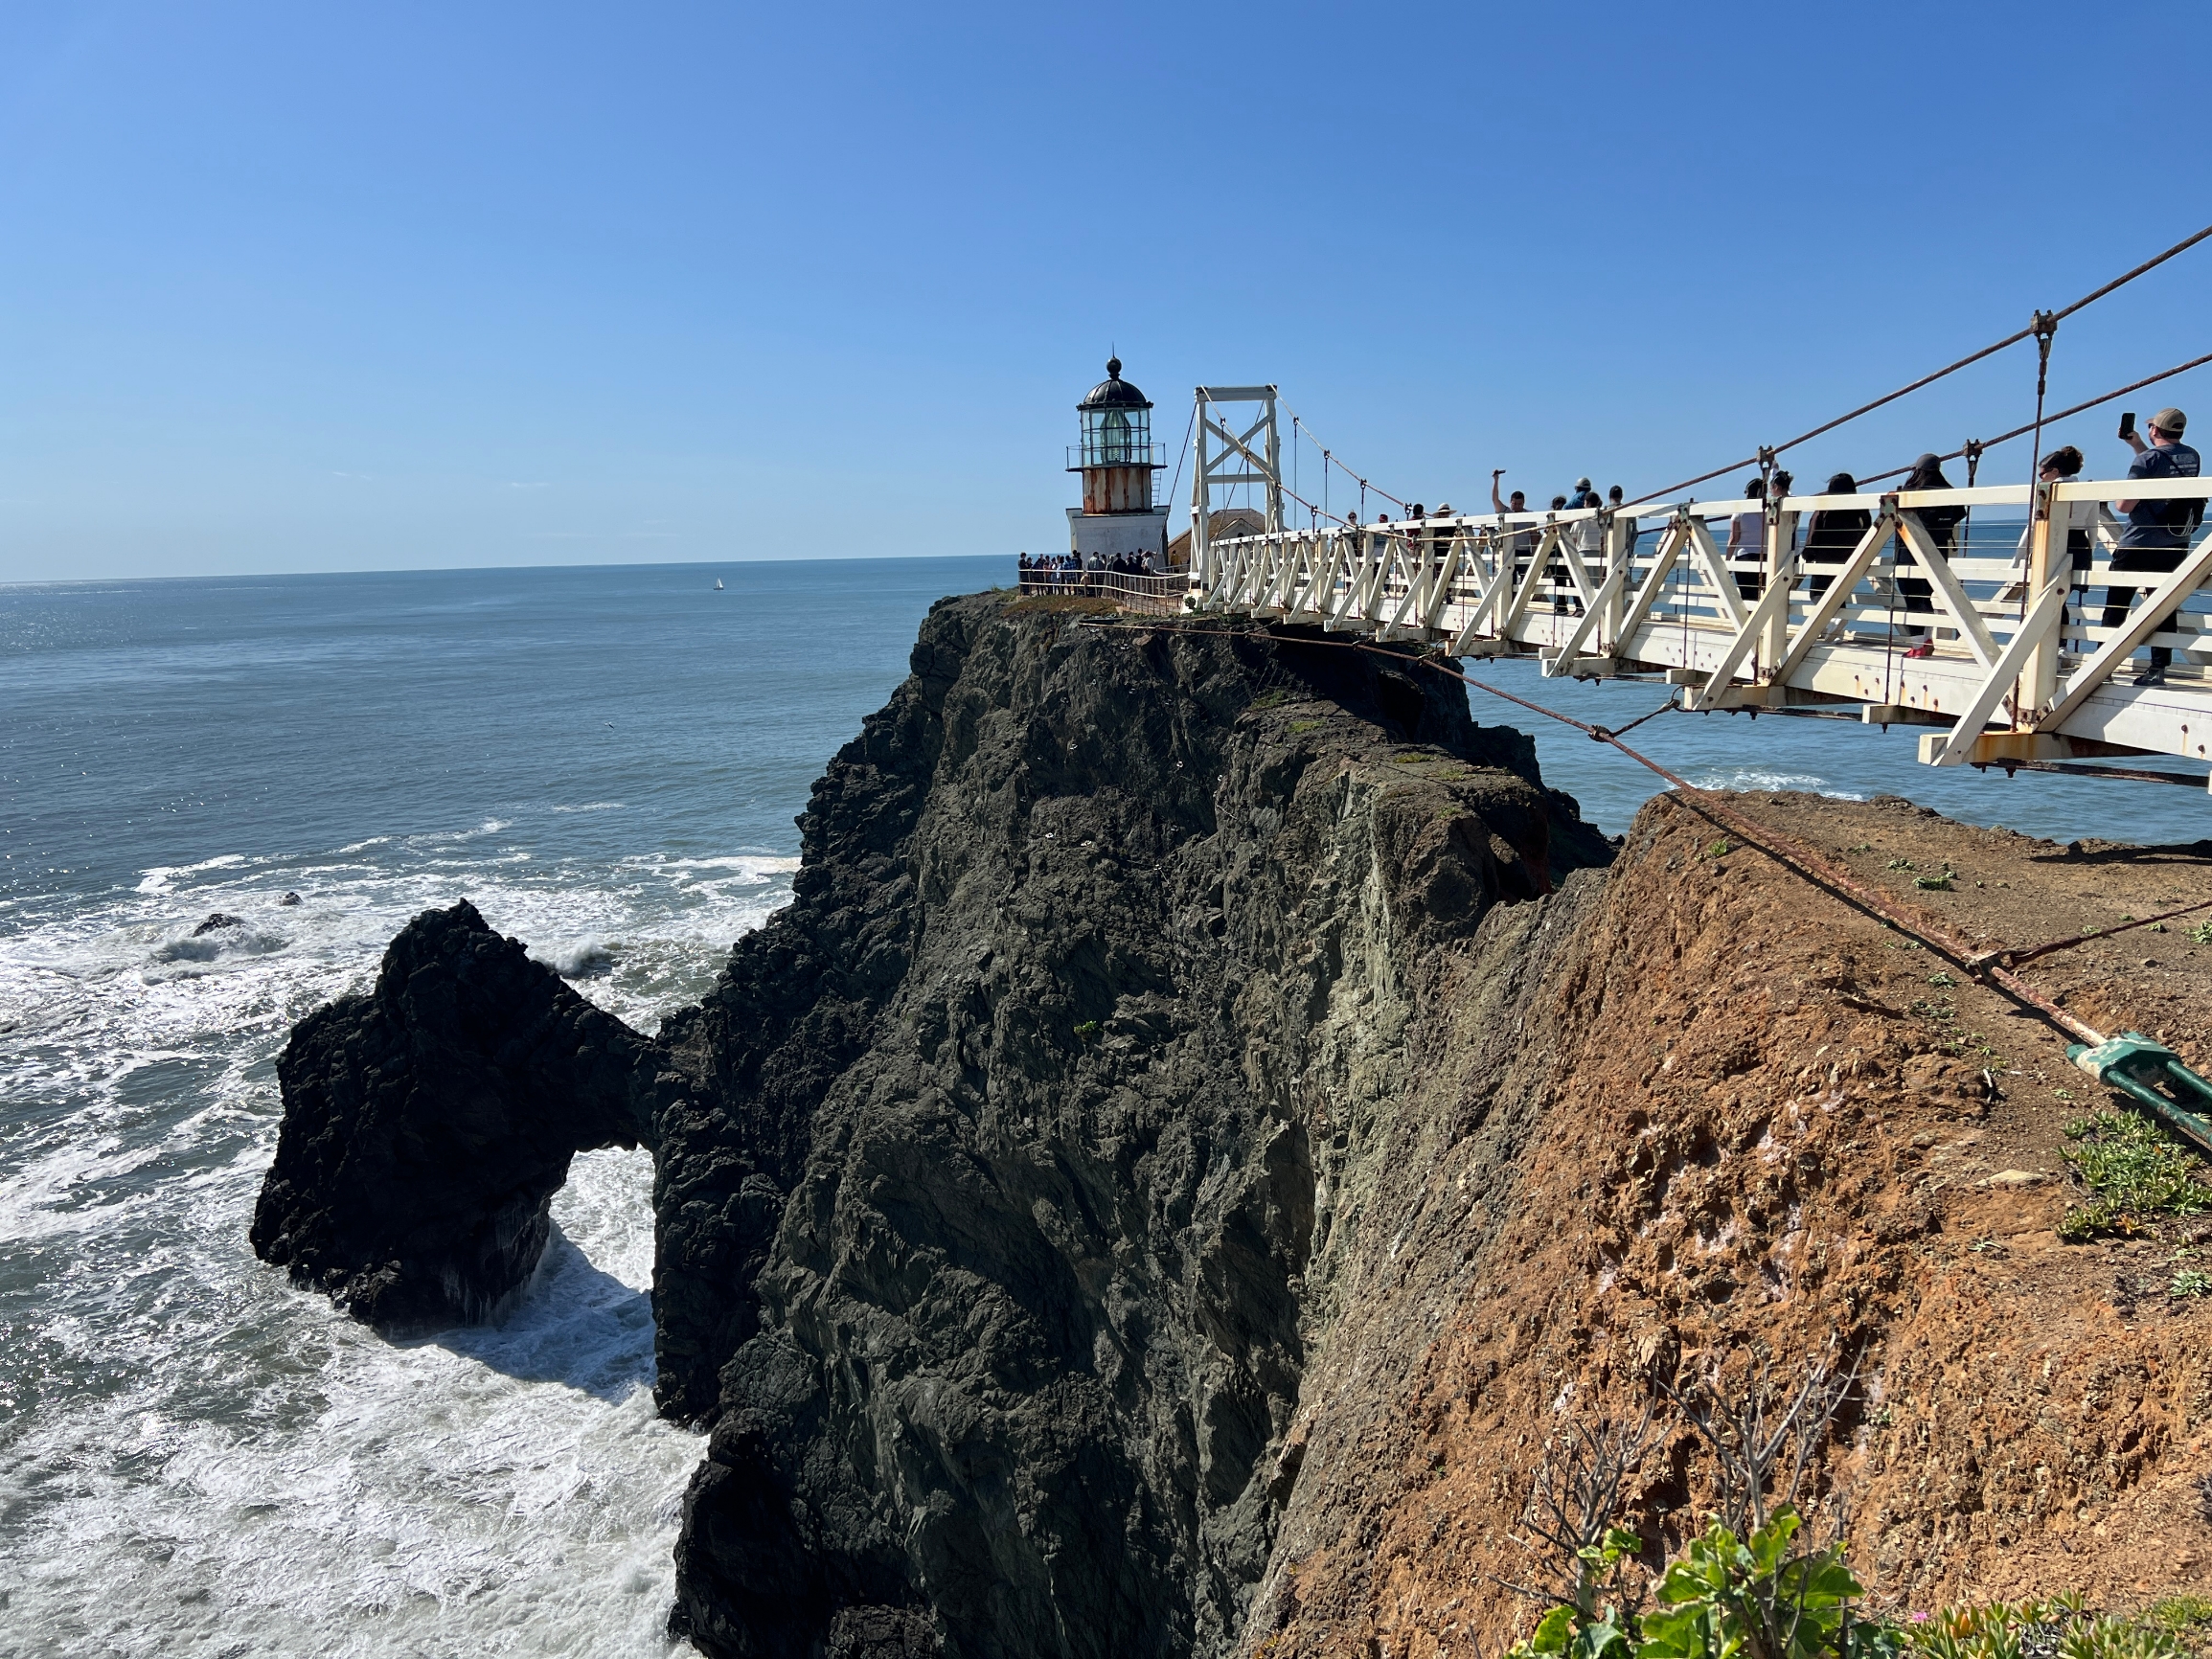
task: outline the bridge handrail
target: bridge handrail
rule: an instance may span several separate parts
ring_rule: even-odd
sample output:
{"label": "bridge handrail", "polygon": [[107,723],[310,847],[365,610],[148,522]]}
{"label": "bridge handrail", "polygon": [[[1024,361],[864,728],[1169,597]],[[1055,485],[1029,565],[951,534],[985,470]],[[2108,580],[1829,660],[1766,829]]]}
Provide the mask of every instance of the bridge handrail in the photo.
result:
{"label": "bridge handrail", "polygon": [[[1310,529],[1213,538],[1215,547],[1276,542],[1289,537],[1345,534],[1432,534],[1441,530],[1524,530],[1591,521],[1607,515],[1640,520],[1669,517],[1685,511],[1698,519],[1712,519],[1763,511],[1765,503],[1755,497],[1668,503],[1633,503],[1617,509],[1596,508],[1530,511],[1517,513],[1456,514],[1348,526],[1330,524]],[[2031,495],[2025,484],[1928,490],[1785,497],[1780,504],[1782,511],[1801,514],[1818,511],[1877,511],[1889,500],[1907,512],[1937,506],[2027,506]],[[2054,498],[2060,501],[2135,499],[2212,499],[2212,476],[2195,478],[2073,480],[2055,486]]]}

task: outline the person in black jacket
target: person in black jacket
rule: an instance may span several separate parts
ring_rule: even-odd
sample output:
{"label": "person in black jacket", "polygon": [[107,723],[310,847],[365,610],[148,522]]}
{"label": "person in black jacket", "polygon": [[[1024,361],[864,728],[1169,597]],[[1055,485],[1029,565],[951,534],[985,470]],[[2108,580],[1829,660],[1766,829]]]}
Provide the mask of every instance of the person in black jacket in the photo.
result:
{"label": "person in black jacket", "polygon": [[[1846,561],[1872,526],[1872,513],[1863,508],[1817,510],[1808,516],[1802,557],[1807,565],[1839,565]],[[1859,492],[1854,477],[1848,471],[1832,474],[1822,493],[1829,495],[1851,495]],[[1836,580],[1836,572],[1810,571],[1809,583],[1812,598],[1819,601]]]}
{"label": "person in black jacket", "polygon": [[[1926,531],[1937,556],[1948,560],[1952,556],[1957,529],[1968,510],[1958,504],[1913,509],[1913,514]],[[1918,456],[1900,492],[1954,489],[1944,473],[1938,456],[1931,452]],[[1924,579],[1900,577],[1897,583],[1907,614],[1935,612],[1932,584]],[[1905,631],[1917,638],[1904,654],[1908,657],[1926,657],[1933,655],[1933,641],[1928,629],[1909,625]],[[1918,559],[1901,536],[1896,556],[1899,566],[1917,564]]]}

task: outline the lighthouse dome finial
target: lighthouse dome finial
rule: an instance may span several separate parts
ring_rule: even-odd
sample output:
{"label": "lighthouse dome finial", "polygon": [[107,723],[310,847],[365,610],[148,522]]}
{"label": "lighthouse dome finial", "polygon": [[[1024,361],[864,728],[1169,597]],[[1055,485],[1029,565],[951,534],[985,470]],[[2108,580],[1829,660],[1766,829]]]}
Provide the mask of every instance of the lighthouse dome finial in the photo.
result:
{"label": "lighthouse dome finial", "polygon": [[1123,364],[1117,355],[1109,356],[1106,366],[1109,377],[1119,377]]}

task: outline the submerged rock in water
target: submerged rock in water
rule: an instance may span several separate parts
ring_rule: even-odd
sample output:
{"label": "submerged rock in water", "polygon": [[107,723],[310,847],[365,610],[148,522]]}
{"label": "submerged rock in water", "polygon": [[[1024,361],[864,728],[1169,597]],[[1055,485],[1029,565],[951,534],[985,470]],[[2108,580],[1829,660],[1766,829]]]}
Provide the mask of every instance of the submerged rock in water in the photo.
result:
{"label": "submerged rock in water", "polygon": [[243,926],[242,919],[226,913],[217,912],[211,914],[193,930],[191,938],[199,938],[217,931]]}
{"label": "submerged rock in water", "polygon": [[530,1282],[550,1234],[549,1206],[578,1150],[650,1143],[661,1092],[654,1046],[569,989],[555,972],[493,931],[467,902],[420,916],[388,947],[374,992],[341,999],[300,1021],[278,1063],[285,1112],[278,1150],[258,1203],[250,1239],[258,1255],[379,1329],[395,1334],[496,1318]]}

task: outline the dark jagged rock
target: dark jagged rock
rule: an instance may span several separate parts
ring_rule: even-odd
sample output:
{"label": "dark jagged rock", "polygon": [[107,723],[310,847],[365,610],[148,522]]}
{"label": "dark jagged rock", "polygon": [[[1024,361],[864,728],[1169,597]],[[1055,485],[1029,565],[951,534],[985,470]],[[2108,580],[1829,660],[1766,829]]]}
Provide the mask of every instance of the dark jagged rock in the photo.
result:
{"label": "dark jagged rock", "polygon": [[297,892],[287,891],[278,898],[277,903],[280,907],[297,907],[303,902]]}
{"label": "dark jagged rock", "polygon": [[[940,605],[924,626],[910,679],[830,766],[802,823],[805,856],[793,905],[739,945],[717,990],[662,1034],[704,1086],[661,1148],[659,1301],[663,1400],[693,1412],[715,1387],[721,1416],[687,1506],[674,1625],[711,1654],[827,1652],[863,1628],[974,1655],[1222,1652],[1264,1566],[1283,1498],[1276,1455],[1329,1295],[1314,1260],[1332,1221],[1315,1169],[1402,1081],[1423,958],[1465,941],[1496,900],[1539,897],[1565,871],[1608,855],[1565,800],[1539,788],[1526,738],[1472,724],[1462,690],[1442,676],[1334,646],[1177,630],[1089,631],[983,598]],[[733,1147],[764,1154],[741,1173]]]}
{"label": "dark jagged rock", "polygon": [[388,947],[374,992],[335,1002],[300,1021],[278,1063],[285,1113],[277,1153],[258,1202],[251,1237],[257,1254],[379,1329],[396,1334],[495,1318],[530,1282],[550,1234],[549,1205],[578,1149],[650,1143],[660,1058],[650,1043],[576,994],[464,902],[418,917]]}
{"label": "dark jagged rock", "polygon": [[1225,1653],[1261,1578],[1297,1467],[1285,1440],[1311,1355],[1336,1318],[1341,1249],[1414,1071],[1429,987],[1499,902],[1536,898],[1610,852],[1566,799],[1540,786],[1527,738],[1472,722],[1462,688],[1426,669],[1322,641],[1220,625],[1090,628],[1061,607],[988,595],[940,603],[924,625],[907,681],[830,764],[802,818],[793,903],[738,944],[714,990],[648,1041],[594,1011],[463,910],[420,919],[395,944],[376,990],[303,1021],[284,1060],[287,1125],[255,1233],[263,1254],[361,1308],[438,1304],[445,1261],[506,1286],[576,1146],[657,1136],[655,1310],[662,1410],[713,1427],[685,1511],[673,1625],[711,1655],[991,1656]]}
{"label": "dark jagged rock", "polygon": [[197,938],[218,931],[243,925],[241,919],[225,913],[216,912],[211,914],[194,929],[191,937]]}

